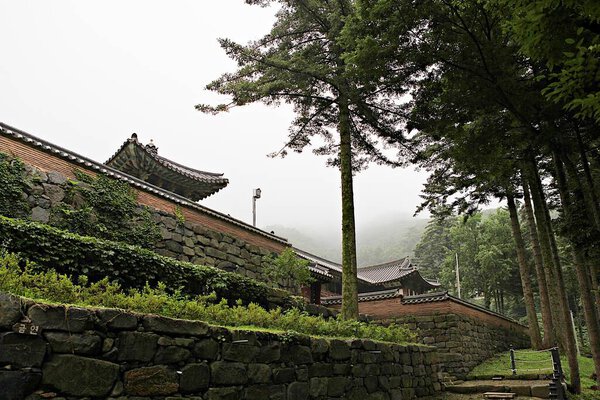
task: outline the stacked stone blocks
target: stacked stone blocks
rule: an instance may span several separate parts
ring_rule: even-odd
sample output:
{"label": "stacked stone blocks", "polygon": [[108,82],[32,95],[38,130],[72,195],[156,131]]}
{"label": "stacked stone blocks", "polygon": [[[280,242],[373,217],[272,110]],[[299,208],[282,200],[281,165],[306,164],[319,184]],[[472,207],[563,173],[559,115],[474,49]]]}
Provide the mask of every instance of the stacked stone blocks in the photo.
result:
{"label": "stacked stone blocks", "polygon": [[[160,230],[160,238],[155,245],[153,250],[162,255],[197,264],[217,267],[224,270],[241,274],[248,277],[262,280],[266,279],[261,272],[264,262],[264,257],[273,253],[266,249],[249,243],[244,240],[197,224],[184,221],[178,221],[174,215],[175,209],[172,214],[154,209],[150,209],[153,218]],[[68,178],[57,172],[45,172],[26,164],[25,169],[29,184],[23,193],[23,197],[27,202],[30,209],[28,217],[35,222],[48,223],[51,217],[52,208],[60,205],[64,201],[68,182]]]}
{"label": "stacked stone blocks", "polygon": [[418,332],[419,338],[422,343],[437,347],[440,364],[444,371],[460,379],[464,379],[471,370],[482,362],[498,354],[509,349],[511,345],[515,348],[525,348],[530,347],[530,339],[523,329],[519,330],[491,324],[466,315],[449,314],[406,316],[393,320],[397,323],[405,323],[413,331]]}
{"label": "stacked stone blocks", "polygon": [[[288,334],[231,330],[196,321],[179,320],[153,315],[140,315],[113,309],[94,309],[36,304],[3,294],[0,298],[0,386],[3,390],[0,399],[7,400],[23,399],[38,400],[50,396],[59,399],[105,398],[127,400],[184,398],[212,400],[221,399],[276,399],[289,400],[312,399],[369,399],[406,400],[433,394],[441,390],[439,367],[435,349],[429,346],[384,344],[366,340],[331,340]],[[17,331],[20,324],[37,327],[34,334]]]}

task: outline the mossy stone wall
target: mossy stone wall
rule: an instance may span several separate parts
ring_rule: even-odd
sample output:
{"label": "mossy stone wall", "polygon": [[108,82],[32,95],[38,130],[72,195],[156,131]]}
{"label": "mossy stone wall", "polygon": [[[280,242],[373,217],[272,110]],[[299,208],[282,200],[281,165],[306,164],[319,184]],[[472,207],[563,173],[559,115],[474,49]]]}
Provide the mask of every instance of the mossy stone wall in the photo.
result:
{"label": "mossy stone wall", "polygon": [[[180,220],[176,216],[176,209],[174,205],[173,213],[168,213],[160,210],[150,209],[152,216],[160,231],[160,237],[152,248],[156,253],[183,261],[191,262],[200,265],[212,266],[259,280],[265,281],[266,277],[261,273],[264,262],[263,257],[273,252],[249,243],[243,239],[226,234],[195,223]],[[45,172],[29,165],[25,165],[25,171],[27,184],[22,195],[29,207],[26,213],[27,217],[34,221],[44,223],[50,222],[53,215],[52,209],[60,207],[65,198],[69,185],[68,178],[57,172]],[[298,290],[280,285],[284,288]]]}
{"label": "mossy stone wall", "polygon": [[0,293],[0,386],[3,400],[40,400],[47,397],[75,399],[104,398],[127,400],[184,398],[212,400],[221,399],[361,399],[407,400],[436,393],[441,390],[440,375],[435,348],[421,345],[398,345],[378,343],[368,340],[330,340],[293,335],[229,330],[197,321],[178,320],[154,315],[138,315],[114,309],[94,309],[36,304]]}

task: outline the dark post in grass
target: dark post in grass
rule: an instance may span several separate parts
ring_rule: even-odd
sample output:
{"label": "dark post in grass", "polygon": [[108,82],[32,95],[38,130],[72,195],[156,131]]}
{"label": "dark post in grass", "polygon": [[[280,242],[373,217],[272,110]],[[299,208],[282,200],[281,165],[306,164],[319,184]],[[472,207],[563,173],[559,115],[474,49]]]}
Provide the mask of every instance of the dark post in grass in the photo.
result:
{"label": "dark post in grass", "polygon": [[562,383],[564,377],[560,359],[558,347],[555,347],[550,349],[552,360],[553,368],[553,372],[552,379],[549,385],[550,392],[548,397],[551,399],[566,400],[566,397]]}
{"label": "dark post in grass", "polygon": [[516,375],[516,368],[515,353],[514,349],[512,345],[510,345],[510,358],[512,374],[515,375]]}

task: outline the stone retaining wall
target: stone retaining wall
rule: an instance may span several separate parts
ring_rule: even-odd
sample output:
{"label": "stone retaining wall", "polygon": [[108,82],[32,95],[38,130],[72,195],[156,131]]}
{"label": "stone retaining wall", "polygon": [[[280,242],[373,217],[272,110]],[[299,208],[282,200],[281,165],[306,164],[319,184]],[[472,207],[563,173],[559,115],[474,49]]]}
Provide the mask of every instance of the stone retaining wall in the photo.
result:
{"label": "stone retaining wall", "polygon": [[113,309],[93,309],[35,304],[0,293],[0,400],[18,400],[106,398],[126,400],[190,398],[200,400],[277,399],[288,400],[311,399],[367,399],[406,400],[433,394],[441,390],[439,369],[434,348],[428,346],[383,344],[367,340],[328,340],[292,335],[229,330],[208,325],[202,322],[171,319],[153,315],[139,315]]}
{"label": "stone retaining wall", "polygon": [[483,361],[509,349],[511,345],[517,348],[525,348],[530,347],[530,339],[527,333],[527,328],[515,323],[503,325],[493,324],[488,321],[464,315],[452,314],[435,314],[431,315],[417,315],[395,318],[394,322],[407,324],[411,330],[417,331],[421,342],[438,348],[438,357],[443,371],[463,380],[471,370]]}
{"label": "stone retaining wall", "polygon": [[[153,218],[160,230],[160,237],[153,250],[159,254],[180,260],[202,265],[214,266],[231,272],[235,272],[251,278],[266,280],[262,273],[263,257],[273,253],[272,250],[249,243],[244,239],[227,234],[190,221],[178,222],[174,214],[176,205],[174,205],[171,213],[150,207]],[[23,194],[30,208],[28,217],[32,220],[43,223],[48,223],[51,217],[51,208],[59,206],[65,197],[65,192],[68,186],[67,177],[57,172],[46,172],[26,164],[26,174],[31,183]],[[281,285],[282,288],[298,290]]]}

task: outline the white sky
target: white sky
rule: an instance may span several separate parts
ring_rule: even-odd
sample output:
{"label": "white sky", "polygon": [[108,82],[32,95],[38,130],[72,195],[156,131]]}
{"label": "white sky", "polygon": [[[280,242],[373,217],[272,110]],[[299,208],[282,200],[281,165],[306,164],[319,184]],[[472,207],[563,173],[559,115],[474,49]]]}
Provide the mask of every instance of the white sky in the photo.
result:
{"label": "white sky", "polygon": [[[325,158],[315,156],[308,150],[299,155],[294,153],[282,160],[265,157],[285,144],[292,113],[289,107],[271,108],[253,105],[218,116],[205,115],[193,109],[196,103],[216,103],[224,100],[202,88],[222,73],[234,70],[235,66],[218,46],[217,37],[226,37],[244,43],[267,33],[273,22],[273,10],[246,5],[243,0],[131,1],[0,0],[0,121],[101,162],[105,162],[132,132],[137,132],[143,144],[153,138],[161,155],[194,168],[223,173],[230,181],[229,186],[201,203],[251,223],[251,197],[253,188],[260,187],[264,196],[257,202],[259,227],[276,224],[301,229],[305,227],[339,231],[341,217],[340,204],[339,171],[325,167]],[[356,219],[359,226],[387,215],[412,214],[419,201],[419,193],[426,176],[423,172],[373,166],[355,178]]]}

